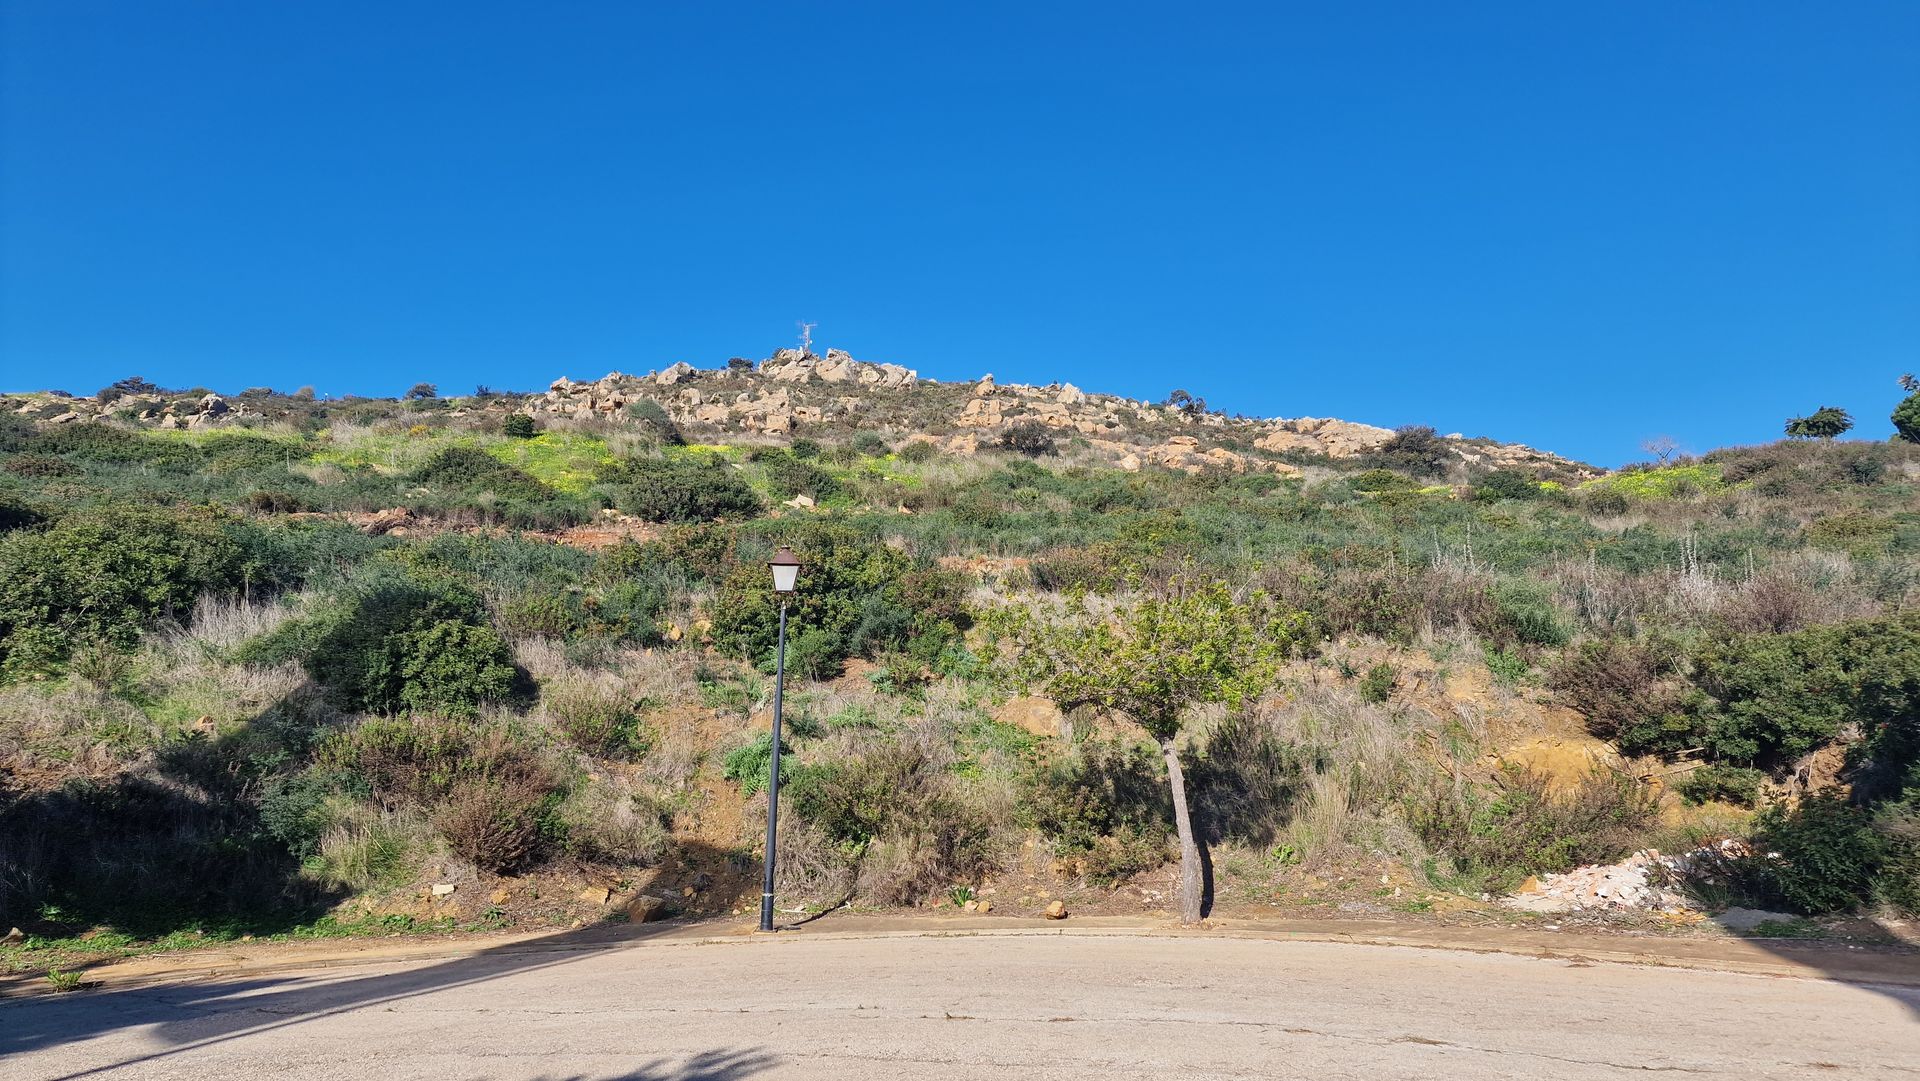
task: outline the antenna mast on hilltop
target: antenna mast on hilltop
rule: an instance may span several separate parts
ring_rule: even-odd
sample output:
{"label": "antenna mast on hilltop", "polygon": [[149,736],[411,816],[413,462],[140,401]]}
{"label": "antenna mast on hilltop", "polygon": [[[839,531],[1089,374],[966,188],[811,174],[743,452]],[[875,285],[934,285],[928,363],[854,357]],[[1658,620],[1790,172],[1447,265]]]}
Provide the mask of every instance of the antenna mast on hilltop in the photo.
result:
{"label": "antenna mast on hilltop", "polygon": [[801,330],[800,343],[802,355],[811,356],[811,332],[818,324],[801,321],[797,323]]}

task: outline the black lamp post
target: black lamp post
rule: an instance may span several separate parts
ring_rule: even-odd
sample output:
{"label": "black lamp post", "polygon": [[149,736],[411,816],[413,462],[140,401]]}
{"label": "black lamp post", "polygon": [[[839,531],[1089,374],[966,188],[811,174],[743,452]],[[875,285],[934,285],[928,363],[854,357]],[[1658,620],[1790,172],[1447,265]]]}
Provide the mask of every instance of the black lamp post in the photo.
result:
{"label": "black lamp post", "polygon": [[768,563],[773,579],[773,588],[780,601],[776,662],[776,684],[773,704],[772,737],[769,771],[767,829],[759,931],[773,932],[774,893],[783,700],[785,643],[788,599],[795,591],[801,564],[788,547],[782,545]]}

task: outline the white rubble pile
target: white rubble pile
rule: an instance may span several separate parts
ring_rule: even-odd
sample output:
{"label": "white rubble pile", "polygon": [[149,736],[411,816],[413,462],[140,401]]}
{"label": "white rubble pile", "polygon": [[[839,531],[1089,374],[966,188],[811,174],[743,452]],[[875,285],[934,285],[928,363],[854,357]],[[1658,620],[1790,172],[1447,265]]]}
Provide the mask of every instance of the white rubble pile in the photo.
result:
{"label": "white rubble pile", "polygon": [[1690,898],[1677,885],[1695,874],[1710,873],[1719,862],[1745,854],[1747,847],[1737,840],[1728,839],[1681,854],[1667,855],[1656,849],[1641,850],[1615,864],[1583,866],[1564,873],[1528,878],[1513,896],[1502,900],[1507,907],[1533,912],[1600,911],[1654,911],[1677,917],[1694,911]]}

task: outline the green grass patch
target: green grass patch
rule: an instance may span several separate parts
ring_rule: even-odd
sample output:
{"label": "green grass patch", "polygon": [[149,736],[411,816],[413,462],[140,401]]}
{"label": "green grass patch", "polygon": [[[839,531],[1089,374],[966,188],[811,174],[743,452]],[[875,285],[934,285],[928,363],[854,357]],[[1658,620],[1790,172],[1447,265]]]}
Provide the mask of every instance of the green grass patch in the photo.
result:
{"label": "green grass patch", "polygon": [[558,491],[576,495],[585,493],[594,482],[601,469],[615,461],[604,440],[575,433],[547,432],[526,440],[512,440],[490,445],[485,448],[491,456],[523,471]]}

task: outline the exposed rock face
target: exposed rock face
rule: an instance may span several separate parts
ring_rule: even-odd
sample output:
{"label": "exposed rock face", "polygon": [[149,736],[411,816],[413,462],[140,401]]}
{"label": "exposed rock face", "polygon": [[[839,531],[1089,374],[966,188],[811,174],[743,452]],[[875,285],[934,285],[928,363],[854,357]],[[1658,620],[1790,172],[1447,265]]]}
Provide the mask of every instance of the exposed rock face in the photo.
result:
{"label": "exposed rock face", "polygon": [[1376,450],[1396,434],[1389,429],[1335,419],[1300,418],[1272,422],[1270,430],[1253,442],[1257,448],[1277,452],[1299,450],[1338,459],[1358,457]]}
{"label": "exposed rock face", "polygon": [[909,387],[918,382],[917,372],[894,364],[871,364],[858,361],[845,352],[830,348],[825,359],[794,349],[780,349],[760,365],[760,373],[776,382],[789,383],[803,383],[816,380],[829,383],[855,383],[872,386],[893,387]]}

